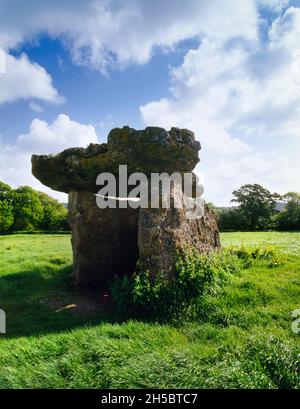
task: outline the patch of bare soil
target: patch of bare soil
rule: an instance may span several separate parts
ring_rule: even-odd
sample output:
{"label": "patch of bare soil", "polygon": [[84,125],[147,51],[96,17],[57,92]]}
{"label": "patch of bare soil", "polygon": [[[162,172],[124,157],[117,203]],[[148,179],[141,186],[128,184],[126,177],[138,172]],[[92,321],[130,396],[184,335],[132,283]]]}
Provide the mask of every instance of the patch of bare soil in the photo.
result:
{"label": "patch of bare soil", "polygon": [[63,311],[68,310],[75,314],[90,314],[101,311],[114,308],[113,307],[111,296],[107,291],[79,291],[75,291],[73,295],[71,295],[67,302],[64,300],[57,297],[43,298],[45,299],[40,300],[41,303],[48,306],[53,309],[55,313],[59,313]]}

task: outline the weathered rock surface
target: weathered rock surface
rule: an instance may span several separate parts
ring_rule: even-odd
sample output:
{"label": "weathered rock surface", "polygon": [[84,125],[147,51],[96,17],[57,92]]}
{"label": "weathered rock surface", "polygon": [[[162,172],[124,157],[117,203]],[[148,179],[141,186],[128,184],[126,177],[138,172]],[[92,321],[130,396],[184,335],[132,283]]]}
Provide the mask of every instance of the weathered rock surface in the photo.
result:
{"label": "weathered rock surface", "polygon": [[211,210],[206,205],[205,214],[201,219],[186,219],[186,209],[177,209],[173,208],[167,209],[141,209],[139,216],[138,236],[139,252],[140,261],[143,269],[148,270],[153,276],[158,271],[162,272],[168,276],[172,275],[174,269],[174,265],[177,255],[182,254],[188,249],[193,248],[197,249],[201,253],[206,254],[215,249],[220,248],[219,232],[215,216]]}
{"label": "weathered rock surface", "polygon": [[[142,131],[137,131],[128,127],[113,129],[109,134],[107,144],[92,144],[87,148],[70,148],[56,155],[32,155],[32,172],[41,182],[53,189],[69,193],[69,218],[72,229],[73,269],[76,284],[83,286],[105,286],[112,275],[120,275],[134,272],[137,260],[154,275],[158,270],[170,275],[174,271],[176,254],[191,246],[205,253],[220,247],[218,228],[214,214],[206,207],[204,216],[199,219],[189,219],[187,216],[188,208],[152,209],[110,208],[98,209],[94,193],[100,188],[96,184],[96,178],[100,172],[109,172],[118,175],[119,165],[124,164],[128,165],[128,173],[141,172],[149,176],[153,173],[191,172],[199,160],[198,155],[200,144],[196,141],[192,132],[184,129],[172,128],[169,132],[161,128],[149,127]],[[194,184],[196,179],[194,174]]]}
{"label": "weathered rock surface", "polygon": [[91,144],[86,148],[70,148],[56,155],[32,155],[32,172],[34,176],[47,186],[53,189],[67,193],[72,190],[86,190],[95,192],[97,188],[95,181],[98,174],[104,172],[108,172],[118,175],[119,164],[126,164],[128,168],[128,173],[141,172],[148,175],[155,172],[165,172],[172,173],[176,171],[187,172],[192,171],[199,161],[198,154],[201,145],[195,139],[194,135],[190,130],[173,128],[168,133],[164,128],[149,127],[141,131],[126,127],[112,129],[108,136],[108,143],[99,144]]}
{"label": "weathered rock surface", "polygon": [[113,209],[109,208],[103,209],[99,209],[96,204],[95,197],[91,192],[85,191],[71,191],[69,194],[69,219],[72,229],[73,269],[73,273],[76,284],[82,286],[105,285],[113,275],[131,274],[134,270],[139,256],[137,239],[138,233],[138,211],[134,209]]}
{"label": "weathered rock surface", "polygon": [[[171,190],[171,202],[174,201],[174,196],[181,197],[184,205],[180,208],[171,207],[164,209],[140,209],[139,213],[138,234],[139,257],[142,268],[149,271],[153,276],[158,271],[163,272],[166,276],[171,276],[177,256],[192,248],[197,249],[201,254],[206,254],[215,249],[220,248],[219,230],[214,212],[208,208],[200,198],[197,206],[194,204],[193,208],[187,207],[188,202],[180,186],[175,184]],[[204,216],[198,218],[200,214]]]}

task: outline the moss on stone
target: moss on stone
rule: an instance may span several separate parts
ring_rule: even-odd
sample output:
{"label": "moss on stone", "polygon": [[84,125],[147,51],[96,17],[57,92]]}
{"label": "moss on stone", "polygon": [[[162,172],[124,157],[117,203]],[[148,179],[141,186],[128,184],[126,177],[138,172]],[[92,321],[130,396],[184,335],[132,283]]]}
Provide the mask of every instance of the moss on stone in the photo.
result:
{"label": "moss on stone", "polygon": [[107,144],[91,144],[86,148],[69,148],[56,155],[32,155],[32,173],[44,184],[56,190],[68,192],[72,189],[79,190],[86,189],[92,191],[96,189],[96,176],[102,172],[110,172],[118,175],[119,165],[128,165],[128,173],[141,172],[146,174],[166,172],[170,173],[177,172],[192,171],[199,160],[198,155],[200,144],[195,141],[194,134],[190,131],[185,129],[173,128],[169,131],[158,127],[148,127],[143,130],[136,130],[127,126],[121,128],[116,128],[110,131]]}

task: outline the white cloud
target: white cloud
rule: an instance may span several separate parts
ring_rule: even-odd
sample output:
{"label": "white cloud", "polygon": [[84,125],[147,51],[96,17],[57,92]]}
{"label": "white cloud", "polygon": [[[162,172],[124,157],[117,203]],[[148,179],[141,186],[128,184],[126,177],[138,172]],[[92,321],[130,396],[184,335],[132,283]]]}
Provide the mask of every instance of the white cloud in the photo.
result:
{"label": "white cloud", "polygon": [[44,108],[39,104],[37,102],[31,101],[29,104],[30,109],[34,112],[39,113],[40,113],[44,112]]}
{"label": "white cloud", "polygon": [[[0,46],[8,52],[26,42],[37,41],[40,34],[45,34],[62,40],[75,63],[103,72],[133,64],[147,63],[158,46],[162,50],[171,50],[181,41],[195,37],[199,42],[199,47],[187,53],[182,64],[171,70],[171,95],[149,103],[141,107],[141,114],[146,124],[165,126],[179,126],[193,129],[203,144],[203,160],[198,169],[205,169],[208,197],[218,203],[224,203],[230,189],[251,181],[258,181],[275,190],[300,186],[293,173],[298,169],[296,159],[289,157],[289,152],[275,153],[270,151],[279,141],[289,140],[291,152],[299,148],[300,122],[300,96],[299,84],[300,62],[300,9],[291,7],[284,13],[288,0],[192,0],[188,1],[176,0],[78,0],[30,0],[23,2],[16,0],[2,0],[0,8]],[[38,120],[33,121],[28,133],[19,137],[15,146],[3,145],[0,155],[0,180],[2,175],[20,185],[9,160],[10,152],[14,152],[20,169],[24,169],[32,150],[43,153],[72,145],[80,145],[95,137],[94,129],[72,121],[67,116],[60,116],[51,124]],[[0,83],[0,102],[11,101],[21,98],[31,98],[31,109],[38,111],[41,107],[36,100],[56,102],[60,99],[49,75],[43,68],[30,62],[26,56],[16,58],[11,55],[9,59],[14,74],[8,83]],[[262,8],[268,9],[275,20],[269,32],[265,33],[268,23],[259,13]],[[25,179],[29,180],[28,168],[23,174]]]}
{"label": "white cloud", "polygon": [[289,5],[290,1],[291,0],[258,0],[257,2],[259,7],[270,9],[274,11],[275,12],[279,12]]}
{"label": "white cloud", "polygon": [[196,0],[191,1],[173,0],[125,0],[79,0],[75,2],[71,0],[51,0],[29,0],[21,3],[17,0],[3,0],[1,4],[0,25],[0,46],[8,48],[15,47],[25,41],[35,39],[38,34],[46,33],[55,38],[61,38],[69,49],[74,62],[106,72],[108,69],[116,67],[120,68],[132,63],[142,64],[148,61],[156,47],[161,47],[166,49],[174,47],[179,41],[196,36],[208,35],[216,39],[221,38],[243,37],[251,41],[257,41],[257,17],[255,0],[212,0],[208,1]]}
{"label": "white cloud", "polygon": [[225,156],[214,162],[214,167],[207,163],[211,161],[210,157],[203,161],[203,166],[199,165],[199,169],[205,168],[202,178],[205,188],[205,194],[209,200],[214,200],[217,205],[225,205],[229,203],[232,197],[231,192],[235,189],[245,184],[252,183],[258,183],[271,190],[282,194],[288,191],[299,191],[299,183],[300,165],[290,160],[286,155],[279,152],[261,153],[254,153],[237,157],[233,160]]}
{"label": "white cloud", "polygon": [[213,175],[218,178],[217,184],[208,178],[206,189],[209,198],[220,204],[224,203],[224,190],[216,188],[224,176],[227,181],[227,192],[243,183],[259,181],[269,185],[272,189],[282,191],[294,188],[300,189],[300,183],[294,176],[295,170],[299,168],[297,163],[288,159],[288,149],[276,158],[270,153],[270,149],[286,140],[286,145],[299,148],[299,143],[295,142],[300,136],[300,8],[289,8],[282,17],[277,18],[270,28],[267,41],[252,45],[242,40],[234,40],[224,41],[206,36],[197,49],[191,50],[187,53],[181,66],[171,69],[171,97],[148,103],[140,108],[142,118],[147,125],[154,125],[187,127],[195,131],[203,146],[203,168],[206,175]]}
{"label": "white cloud", "polygon": [[91,125],[85,125],[71,120],[66,114],[60,114],[53,122],[51,125],[44,121],[35,118],[32,122],[28,133],[20,135],[17,140],[17,145],[20,149],[34,153],[53,154],[58,152],[71,146],[75,147],[80,146],[86,146],[90,143],[97,143],[97,137],[95,132],[95,128]]}
{"label": "white cloud", "polygon": [[6,52],[5,54],[4,50],[0,49],[0,74],[5,74],[6,72]]}
{"label": "white cloud", "polygon": [[7,102],[11,102],[20,99],[28,99],[33,98],[56,103],[61,102],[62,100],[57,91],[53,86],[51,77],[44,68],[37,64],[31,62],[25,54],[23,54],[19,57],[15,57],[6,53],[6,72],[0,75],[0,104]]}
{"label": "white cloud", "polygon": [[61,200],[66,201],[66,195],[61,193],[55,192],[47,188],[31,175],[31,156],[33,153],[38,154],[45,154],[56,153],[71,146],[86,146],[90,143],[97,143],[97,137],[93,126],[79,123],[70,119],[67,115],[61,114],[50,124],[35,118],[30,125],[29,133],[18,136],[16,143],[13,145],[5,144],[0,138],[0,180],[5,182],[14,187],[26,184],[31,186],[39,190],[44,191]]}

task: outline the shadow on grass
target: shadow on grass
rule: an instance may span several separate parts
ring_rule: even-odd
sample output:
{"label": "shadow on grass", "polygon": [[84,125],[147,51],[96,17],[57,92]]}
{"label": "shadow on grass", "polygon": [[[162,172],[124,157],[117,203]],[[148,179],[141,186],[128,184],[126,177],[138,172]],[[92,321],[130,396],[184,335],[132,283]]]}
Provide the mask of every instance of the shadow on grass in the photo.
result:
{"label": "shadow on grass", "polygon": [[29,270],[0,277],[0,306],[6,313],[7,333],[0,337],[11,338],[26,336],[34,336],[65,331],[82,326],[94,325],[105,322],[117,322],[113,306],[109,295],[103,291],[81,292],[76,291],[72,285],[71,273],[72,269],[71,265],[65,266],[47,264],[39,268],[35,267]]}

